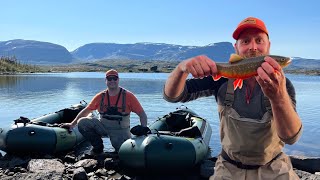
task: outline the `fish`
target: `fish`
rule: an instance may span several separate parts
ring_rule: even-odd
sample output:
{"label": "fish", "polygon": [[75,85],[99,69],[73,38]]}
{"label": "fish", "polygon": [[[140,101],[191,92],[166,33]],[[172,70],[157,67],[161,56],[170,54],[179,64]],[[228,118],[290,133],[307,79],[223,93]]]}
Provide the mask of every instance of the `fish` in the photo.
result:
{"label": "fish", "polygon": [[[281,67],[283,68],[287,66],[291,63],[291,58],[283,56],[273,55],[267,55],[248,58],[244,58],[236,54],[231,54],[230,58],[228,63],[216,63],[217,69],[217,74],[213,76],[214,82],[218,80],[222,77],[235,79],[234,83],[233,81],[234,89],[235,91],[237,88],[241,89],[243,84],[243,80],[251,77],[257,75],[257,71],[258,67],[260,67],[263,62],[265,57],[268,56],[276,60]],[[280,73],[277,70],[276,73]]]}

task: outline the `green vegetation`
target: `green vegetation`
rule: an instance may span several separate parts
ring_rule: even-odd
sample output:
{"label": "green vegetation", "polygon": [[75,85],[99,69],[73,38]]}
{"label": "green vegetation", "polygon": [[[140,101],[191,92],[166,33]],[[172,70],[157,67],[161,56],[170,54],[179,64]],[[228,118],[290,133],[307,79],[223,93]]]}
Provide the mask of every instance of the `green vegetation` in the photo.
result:
{"label": "green vegetation", "polygon": [[311,69],[307,69],[299,68],[301,69],[290,70],[286,70],[285,68],[284,72],[292,74],[298,74],[313,75],[318,75],[319,77],[320,73],[320,70]]}
{"label": "green vegetation", "polygon": [[[171,61],[149,60],[129,60],[111,59],[103,60],[91,62],[79,63],[70,64],[66,65],[44,66],[41,67],[43,71],[48,72],[104,72],[112,68],[117,70],[120,72],[152,72],[150,73],[157,72],[170,72],[177,66],[180,61]],[[316,75],[320,75],[320,70],[302,69],[304,68],[289,69],[285,68],[284,70],[286,73],[297,74]]]}
{"label": "green vegetation", "polygon": [[38,72],[42,70],[38,67],[34,65],[30,65],[22,64],[13,56],[14,57],[0,57],[0,74],[5,74],[22,73],[29,73]]}
{"label": "green vegetation", "polygon": [[[14,56],[12,57],[0,57],[0,74],[28,73],[39,72],[104,72],[112,68],[117,70],[120,72],[148,72],[152,73],[163,72],[169,73],[177,66],[180,61],[141,60],[134,60],[114,59],[110,59],[91,62],[80,62],[71,64],[57,65],[41,65],[41,66],[21,64]],[[297,74],[320,75],[320,70],[299,68],[293,69],[289,69],[285,68],[284,70],[286,73]]]}
{"label": "green vegetation", "polygon": [[71,64],[65,65],[45,66],[41,66],[41,70],[48,72],[104,72],[112,68],[117,70],[120,72],[171,72],[176,66],[179,62],[177,61],[163,61],[153,60],[155,61],[149,60],[127,60],[111,59],[107,59],[109,60],[104,60],[92,62],[80,63]]}

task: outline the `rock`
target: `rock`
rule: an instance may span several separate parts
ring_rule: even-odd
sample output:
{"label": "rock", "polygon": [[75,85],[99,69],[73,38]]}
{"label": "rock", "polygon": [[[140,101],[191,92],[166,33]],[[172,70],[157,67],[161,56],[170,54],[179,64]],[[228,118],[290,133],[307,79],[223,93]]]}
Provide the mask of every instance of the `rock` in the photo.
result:
{"label": "rock", "polygon": [[301,180],[320,180],[320,176],[318,175],[309,173],[304,171],[298,170],[294,169],[296,170],[294,170]]}
{"label": "rock", "polygon": [[95,173],[94,172],[91,172],[87,174],[89,176],[87,177],[91,177],[95,176]]}
{"label": "rock", "polygon": [[92,176],[88,179],[91,180],[95,180],[100,179],[98,177],[94,175],[95,176]]}
{"label": "rock", "polygon": [[6,174],[9,176],[13,176],[14,174],[15,173],[10,171]]}
{"label": "rock", "polygon": [[72,179],[79,180],[87,180],[88,178],[87,174],[84,168],[82,167],[77,167],[79,168],[75,169],[75,171],[74,171]]}
{"label": "rock", "polygon": [[[87,179],[91,180],[102,179],[125,180],[134,179],[139,180],[149,179],[158,180],[162,179],[171,180],[201,180],[208,179],[214,172],[214,168],[216,157],[209,157],[198,166],[189,171],[181,173],[166,174],[162,173],[158,175],[150,174],[138,174],[135,170],[131,173],[127,172],[119,166],[119,159],[116,153],[105,153],[100,156],[93,159],[86,159],[80,160],[73,154],[58,156],[42,156],[52,159],[41,159],[41,155],[36,157],[38,158],[9,156],[0,158],[0,180],[15,179],[25,180],[32,179]],[[314,158],[295,158],[292,158],[295,166],[297,167],[297,162],[304,162],[299,167],[305,169],[305,171],[295,169],[295,171],[301,179],[320,179],[319,169],[313,174],[308,172],[315,171],[319,166],[318,159]],[[102,166],[98,165],[103,161]],[[310,171],[309,166],[310,164],[312,168]],[[308,166],[301,166],[306,165]]]}
{"label": "rock", "polygon": [[75,169],[76,168],[81,167],[83,167],[87,173],[96,170],[98,162],[96,161],[98,160],[92,159],[83,159],[85,160],[80,160],[80,161],[74,164]]}
{"label": "rock", "polygon": [[113,178],[118,180],[118,179],[122,178],[122,175],[118,173],[116,173],[112,175],[107,178]]}
{"label": "rock", "polygon": [[75,163],[76,161],[76,157],[71,155],[66,155],[63,160],[65,161],[63,162],[71,163]]}
{"label": "rock", "polygon": [[113,175],[117,172],[113,170],[110,170],[106,172],[108,173],[106,174],[111,175]]}
{"label": "rock", "polygon": [[28,172],[30,173],[19,173],[15,174],[12,176],[1,176],[1,179],[3,180],[12,179],[21,180],[25,180],[42,179],[63,179],[61,174],[58,174],[53,172],[49,173],[51,172],[32,173]]}
{"label": "rock", "polygon": [[6,169],[4,172],[4,174],[8,175],[10,173],[10,169]]}
{"label": "rock", "polygon": [[42,173],[55,172],[62,175],[65,170],[65,166],[59,160],[55,159],[31,159],[28,165],[28,170],[31,172],[38,173]]}
{"label": "rock", "polygon": [[27,171],[28,170],[22,167],[15,167],[11,170],[9,170],[15,173],[26,173]]}
{"label": "rock", "polygon": [[123,175],[118,179],[121,180],[131,180],[131,178],[129,176]]}
{"label": "rock", "polygon": [[291,160],[293,167],[300,170],[306,171],[310,173],[320,172],[320,158],[309,158],[301,156],[289,156]]}
{"label": "rock", "polygon": [[98,169],[95,173],[96,175],[100,177],[103,176],[108,176],[107,170],[105,169]]}
{"label": "rock", "polygon": [[104,168],[108,169],[109,170],[114,169],[118,169],[119,167],[119,159],[110,158],[106,158],[104,161]]}

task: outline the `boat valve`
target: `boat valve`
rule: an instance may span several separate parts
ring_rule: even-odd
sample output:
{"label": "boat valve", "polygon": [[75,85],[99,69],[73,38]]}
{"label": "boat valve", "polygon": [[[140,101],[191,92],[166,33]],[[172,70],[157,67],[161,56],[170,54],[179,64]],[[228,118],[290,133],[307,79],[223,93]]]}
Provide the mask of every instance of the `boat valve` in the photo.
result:
{"label": "boat valve", "polygon": [[34,130],[30,130],[28,133],[30,136],[35,135],[35,131]]}
{"label": "boat valve", "polygon": [[131,144],[133,149],[135,146],[132,141]]}

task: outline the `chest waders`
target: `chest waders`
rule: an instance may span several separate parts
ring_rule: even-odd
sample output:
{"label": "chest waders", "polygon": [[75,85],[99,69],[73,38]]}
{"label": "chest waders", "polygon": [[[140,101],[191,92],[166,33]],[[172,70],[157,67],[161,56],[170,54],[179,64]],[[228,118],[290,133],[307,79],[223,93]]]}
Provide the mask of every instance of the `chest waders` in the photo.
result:
{"label": "chest waders", "polygon": [[[118,150],[123,142],[128,139],[131,138],[130,127],[130,114],[125,112],[126,108],[126,90],[120,88],[120,91],[115,105],[113,107],[110,103],[110,99],[109,95],[108,90],[102,94],[102,97],[100,105],[100,120],[105,128],[110,139],[112,145],[118,152]],[[122,110],[123,111],[119,112],[118,103],[121,95],[122,93]],[[106,96],[108,101],[108,103],[106,107],[104,104],[104,100]],[[106,109],[105,113],[103,110]]]}
{"label": "chest waders", "polygon": [[276,125],[273,119],[270,102],[268,98],[264,96],[264,101],[267,111],[261,119],[254,119],[242,117],[232,108],[234,97],[233,80],[229,80],[228,83],[224,105],[218,105],[218,108],[221,126],[220,127],[220,133],[222,148],[222,152],[221,154],[224,159],[242,169],[256,169],[263,165],[264,165],[280,156],[284,144],[277,135],[276,129]]}

